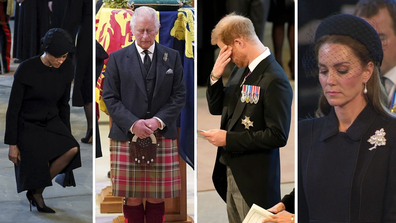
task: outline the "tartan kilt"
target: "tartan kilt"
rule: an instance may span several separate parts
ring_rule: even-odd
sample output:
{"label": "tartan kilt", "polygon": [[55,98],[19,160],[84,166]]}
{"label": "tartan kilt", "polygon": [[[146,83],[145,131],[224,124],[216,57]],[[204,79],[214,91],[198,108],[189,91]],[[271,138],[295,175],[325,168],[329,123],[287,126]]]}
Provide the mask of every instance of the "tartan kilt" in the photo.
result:
{"label": "tartan kilt", "polygon": [[111,179],[112,183],[113,196],[137,198],[149,198],[158,199],[171,198],[180,196],[181,184],[180,180],[179,159],[177,148],[177,139],[168,139],[156,132],[157,143],[158,143],[156,159],[154,163],[147,166],[145,165],[136,165],[132,159],[129,152],[129,141],[118,141],[110,139]]}

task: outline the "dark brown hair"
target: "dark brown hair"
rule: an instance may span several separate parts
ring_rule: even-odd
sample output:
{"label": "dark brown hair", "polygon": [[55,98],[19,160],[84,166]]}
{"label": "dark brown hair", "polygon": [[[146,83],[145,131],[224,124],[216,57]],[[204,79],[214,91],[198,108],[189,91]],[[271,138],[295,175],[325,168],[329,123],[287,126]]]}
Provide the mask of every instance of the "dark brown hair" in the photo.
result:
{"label": "dark brown hair", "polygon": [[392,21],[392,26],[395,36],[396,34],[396,1],[394,0],[360,0],[356,6],[354,14],[357,16],[361,17],[370,18],[377,15],[378,14],[380,9],[385,8],[387,8],[388,11]]}

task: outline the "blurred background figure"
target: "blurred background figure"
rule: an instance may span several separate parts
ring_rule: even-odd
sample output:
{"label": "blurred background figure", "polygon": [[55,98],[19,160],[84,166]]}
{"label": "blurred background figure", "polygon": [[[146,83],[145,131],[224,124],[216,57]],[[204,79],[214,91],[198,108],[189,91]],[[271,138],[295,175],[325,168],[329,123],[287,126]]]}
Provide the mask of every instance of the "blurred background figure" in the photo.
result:
{"label": "blurred background figure", "polygon": [[40,41],[41,39],[49,29],[50,24],[48,2],[41,0],[17,0],[15,12],[14,34],[13,57],[18,59],[13,62],[19,63],[29,58],[37,55],[41,52],[39,47],[41,46]]}
{"label": "blurred background figure", "polygon": [[93,5],[91,0],[71,0],[66,10],[65,18],[62,24],[62,28],[69,32],[74,40],[77,38],[77,41],[75,55],[74,82],[72,104],[73,106],[84,107],[84,111],[86,116],[87,125],[87,129],[85,137],[81,139],[81,142],[86,143],[92,143],[92,123],[93,116],[92,91],[93,87],[92,78],[93,73],[92,66],[92,43],[93,39],[92,30],[92,9]]}
{"label": "blurred background figure", "polygon": [[364,19],[372,25],[376,29],[379,34],[381,38],[384,55],[384,58],[381,67],[381,72],[383,80],[384,85],[387,93],[388,99],[388,105],[392,112],[396,113],[396,106],[395,102],[396,98],[396,27],[396,0],[360,0],[356,6],[355,15],[360,17]]}
{"label": "blurred background figure", "polygon": [[226,0],[226,13],[228,14],[234,12],[239,15],[242,15],[248,18],[252,21],[257,35],[262,42],[263,41],[265,26],[269,14],[270,8],[270,4],[271,0]]}
{"label": "blurred background figure", "polygon": [[0,1],[0,27],[1,25],[0,32],[0,59],[1,57],[0,66],[0,74],[4,74],[9,72],[10,68],[10,60],[11,38],[11,33],[9,23],[10,15],[14,14],[13,13],[13,2],[12,0],[8,0],[6,1]]}
{"label": "blurred background figure", "polygon": [[275,58],[279,64],[283,67],[282,58],[282,51],[284,42],[285,30],[285,24],[287,24],[286,36],[289,44],[290,51],[290,59],[287,65],[290,69],[291,77],[294,81],[294,38],[295,40],[294,33],[295,35],[294,29],[295,25],[294,24],[294,16],[295,18],[294,9],[294,5],[295,5],[293,0],[272,0],[270,10],[268,21],[273,23],[272,30],[272,38],[274,46],[274,52]]}
{"label": "blurred background figure", "polygon": [[50,20],[51,18],[50,27],[53,28],[60,28],[64,20],[64,18],[67,6],[68,6],[69,1],[61,0],[51,0],[53,1],[48,1],[48,7],[51,13]]}

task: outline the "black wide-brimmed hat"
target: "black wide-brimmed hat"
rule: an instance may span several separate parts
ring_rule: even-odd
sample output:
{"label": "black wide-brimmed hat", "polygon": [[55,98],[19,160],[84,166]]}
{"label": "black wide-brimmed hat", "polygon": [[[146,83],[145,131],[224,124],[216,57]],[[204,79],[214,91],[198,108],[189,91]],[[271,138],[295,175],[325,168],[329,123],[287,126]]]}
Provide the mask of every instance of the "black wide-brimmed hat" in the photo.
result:
{"label": "black wide-brimmed hat", "polygon": [[74,47],[73,41],[70,35],[64,30],[60,28],[51,28],[45,35],[42,39],[43,50],[56,57],[62,56],[63,55],[69,52],[72,52]]}

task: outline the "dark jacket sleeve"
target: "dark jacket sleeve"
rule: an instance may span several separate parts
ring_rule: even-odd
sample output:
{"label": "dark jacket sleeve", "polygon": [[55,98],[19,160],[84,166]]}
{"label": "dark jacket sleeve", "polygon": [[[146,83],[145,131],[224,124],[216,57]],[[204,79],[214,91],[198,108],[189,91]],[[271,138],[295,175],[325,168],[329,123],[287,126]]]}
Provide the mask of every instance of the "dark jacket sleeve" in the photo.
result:
{"label": "dark jacket sleeve", "polygon": [[12,145],[16,145],[18,140],[18,135],[17,137],[18,130],[19,114],[22,106],[25,89],[26,86],[19,81],[16,77],[17,73],[16,72],[15,76],[11,91],[8,107],[6,115],[6,126],[4,142],[6,144]]}
{"label": "dark jacket sleeve", "polygon": [[224,92],[224,87],[222,78],[220,78],[217,82],[212,85],[210,85],[210,75],[209,77],[207,87],[206,96],[210,113],[213,115],[221,115],[222,113],[223,108]]}
{"label": "dark jacket sleeve", "polygon": [[284,196],[281,201],[285,206],[286,210],[287,211],[291,213],[294,213],[294,206],[295,200],[295,196],[294,194],[295,190],[293,187],[293,191],[289,194]]}

